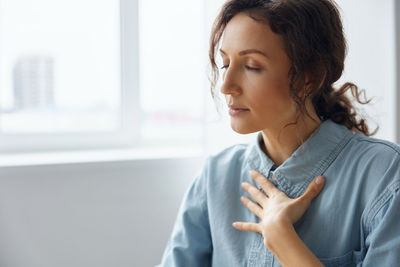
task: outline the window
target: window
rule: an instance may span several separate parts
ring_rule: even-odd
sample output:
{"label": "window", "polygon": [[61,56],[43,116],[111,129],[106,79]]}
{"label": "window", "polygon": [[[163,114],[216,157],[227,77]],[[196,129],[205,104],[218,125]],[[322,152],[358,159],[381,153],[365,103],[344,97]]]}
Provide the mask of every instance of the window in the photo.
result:
{"label": "window", "polygon": [[204,94],[207,90],[205,66],[207,43],[205,33],[203,1],[199,0],[148,1],[116,0],[112,1],[78,0],[65,1],[43,0],[0,0],[0,152],[27,152],[31,151],[152,146],[200,143],[204,137]]}
{"label": "window", "polygon": [[140,86],[140,98],[142,110],[141,140],[144,145],[159,145],[167,141],[174,144],[200,143],[204,136],[205,93],[208,93],[208,86],[206,77],[207,43],[203,0],[193,0],[149,1],[141,0],[139,4],[139,16]]}
{"label": "window", "polygon": [[88,0],[84,1],[18,0],[1,0],[0,5],[0,100],[1,107],[0,124],[1,137],[0,146],[2,151],[20,151],[79,147],[93,145],[100,142],[113,143],[110,133],[121,132],[121,80],[120,3],[116,1],[100,1]]}

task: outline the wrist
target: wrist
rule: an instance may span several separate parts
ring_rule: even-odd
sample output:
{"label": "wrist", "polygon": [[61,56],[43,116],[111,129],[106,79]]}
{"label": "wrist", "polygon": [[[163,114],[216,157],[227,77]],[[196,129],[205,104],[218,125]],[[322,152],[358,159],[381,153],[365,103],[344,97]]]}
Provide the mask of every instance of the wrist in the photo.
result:
{"label": "wrist", "polygon": [[324,266],[319,260],[307,247],[300,238],[296,232],[292,224],[282,223],[275,226],[275,231],[271,232],[268,239],[264,240],[266,246],[276,257],[282,266]]}
{"label": "wrist", "polygon": [[296,237],[298,237],[293,227],[293,225],[285,221],[279,221],[268,227],[263,228],[267,231],[266,235],[264,235],[268,237],[264,240],[264,245],[274,254],[275,254],[279,251],[281,247],[285,247]]}

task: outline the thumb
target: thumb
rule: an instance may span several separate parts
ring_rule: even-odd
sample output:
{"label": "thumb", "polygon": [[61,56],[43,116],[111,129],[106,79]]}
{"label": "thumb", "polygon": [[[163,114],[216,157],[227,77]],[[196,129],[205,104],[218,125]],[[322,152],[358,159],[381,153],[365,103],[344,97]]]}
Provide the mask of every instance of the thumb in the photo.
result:
{"label": "thumb", "polygon": [[325,178],[322,176],[317,176],[309,185],[303,194],[300,198],[308,203],[313,199],[319,194],[323,187],[325,182]]}

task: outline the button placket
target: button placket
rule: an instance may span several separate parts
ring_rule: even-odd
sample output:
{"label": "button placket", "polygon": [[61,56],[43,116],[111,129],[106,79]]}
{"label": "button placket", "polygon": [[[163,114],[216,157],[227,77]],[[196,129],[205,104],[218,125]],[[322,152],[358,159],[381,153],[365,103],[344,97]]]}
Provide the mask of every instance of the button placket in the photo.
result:
{"label": "button placket", "polygon": [[257,265],[257,255],[259,244],[259,240],[258,235],[259,234],[255,233],[255,237],[253,240],[250,251],[249,256],[248,263],[248,267],[256,267]]}
{"label": "button placket", "polygon": [[249,253],[248,267],[272,267],[273,259],[273,255],[264,245],[264,240],[262,235],[257,233],[257,234],[253,241],[251,248],[250,255]]}

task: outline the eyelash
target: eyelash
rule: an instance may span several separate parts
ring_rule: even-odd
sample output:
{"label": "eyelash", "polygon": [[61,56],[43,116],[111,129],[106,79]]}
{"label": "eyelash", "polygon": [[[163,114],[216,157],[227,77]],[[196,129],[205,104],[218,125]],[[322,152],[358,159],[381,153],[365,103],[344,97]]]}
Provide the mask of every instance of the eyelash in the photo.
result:
{"label": "eyelash", "polygon": [[[245,67],[245,68],[251,71],[259,72],[261,69],[257,68],[253,68],[246,66]],[[230,65],[224,65],[226,66],[222,66],[221,69],[225,69]]]}

